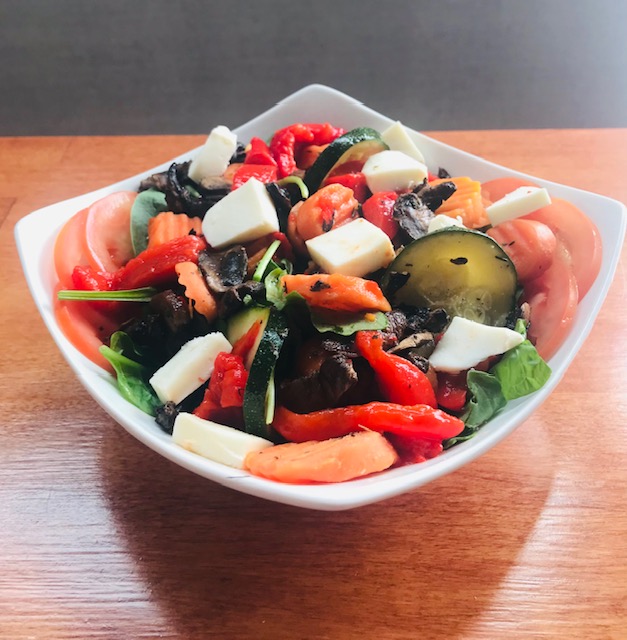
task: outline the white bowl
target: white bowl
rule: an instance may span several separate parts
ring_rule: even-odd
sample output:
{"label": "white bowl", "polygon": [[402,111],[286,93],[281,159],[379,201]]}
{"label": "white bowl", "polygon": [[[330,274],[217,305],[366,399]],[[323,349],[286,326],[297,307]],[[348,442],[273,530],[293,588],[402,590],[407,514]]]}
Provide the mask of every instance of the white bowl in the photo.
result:
{"label": "white bowl", "polygon": [[[444,452],[441,456],[423,463],[394,469],[363,479],[333,485],[289,485],[262,479],[208,460],[175,445],[169,436],[160,430],[153,419],[126,401],[119,395],[112,377],[78,352],[64,336],[55,320],[52,303],[54,280],[52,252],[55,237],[65,221],[78,211],[99,198],[118,190],[137,189],[142,178],[168,167],[169,162],[111,186],[40,209],[23,218],[16,226],[16,239],[24,271],[34,300],[53,338],[80,381],[100,406],[136,438],[171,461],[198,474],[235,490],[278,502],[320,510],[341,510],[376,502],[416,488],[455,470],[480,456],[512,432],[543,402],[556,386],[589,333],[608,290],[618,262],[625,231],[626,209],[621,203],[602,196],[550,182],[507,169],[436,141],[416,132],[411,132],[432,171],[443,165],[452,175],[468,175],[481,181],[503,176],[518,176],[548,187],[552,195],[568,200],[583,210],[598,225],[603,245],[603,260],[598,278],[578,307],[572,331],[550,362],[552,374],[546,385],[536,393],[508,404],[504,410],[481,429],[475,437]],[[272,108],[235,130],[240,140],[246,141],[253,136],[267,138],[276,130],[294,122],[328,121],[347,129],[366,125],[381,131],[394,121],[366,107],[354,99],[333,89],[319,85],[310,85],[289,96]],[[190,159],[197,150],[193,150],[175,160]]]}

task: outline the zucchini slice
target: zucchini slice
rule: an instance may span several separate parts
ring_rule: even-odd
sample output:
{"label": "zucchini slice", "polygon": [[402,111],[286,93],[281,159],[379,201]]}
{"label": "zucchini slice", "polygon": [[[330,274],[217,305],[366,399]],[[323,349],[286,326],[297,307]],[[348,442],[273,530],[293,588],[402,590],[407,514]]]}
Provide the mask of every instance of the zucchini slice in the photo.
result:
{"label": "zucchini slice", "polygon": [[226,336],[232,346],[249,331],[254,324],[260,324],[260,329],[256,341],[249,351],[246,358],[245,363],[246,368],[250,369],[270,316],[270,307],[249,307],[237,313],[228,320],[226,331]]}
{"label": "zucchini slice", "polygon": [[244,424],[246,432],[268,439],[271,435],[268,419],[273,411],[268,411],[275,400],[267,396],[273,395],[273,375],[275,366],[285,339],[288,333],[288,326],[282,313],[275,308],[271,306],[267,323],[250,367],[248,378],[244,393],[243,406]]}
{"label": "zucchini slice", "polygon": [[337,138],[326,147],[311,167],[307,170],[303,179],[311,194],[322,186],[326,178],[342,165],[349,163],[355,163],[362,166],[371,155],[389,149],[388,145],[381,139],[380,135],[376,130],[366,127],[360,127],[352,130]]}
{"label": "zucchini slice", "polygon": [[387,269],[382,281],[382,290],[393,305],[405,304],[417,307],[444,308],[450,316],[459,316],[491,326],[505,326],[508,315],[515,307],[517,296],[518,281],[515,267],[503,249],[490,237],[477,231],[454,227],[450,227],[422,236],[405,247]]}

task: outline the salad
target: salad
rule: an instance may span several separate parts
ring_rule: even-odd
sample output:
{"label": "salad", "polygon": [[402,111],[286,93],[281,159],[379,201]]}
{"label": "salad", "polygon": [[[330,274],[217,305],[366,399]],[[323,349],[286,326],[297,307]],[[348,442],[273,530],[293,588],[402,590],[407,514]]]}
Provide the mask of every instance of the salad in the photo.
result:
{"label": "salad", "polygon": [[121,396],[154,418],[174,442],[199,455],[277,482],[305,483],[343,482],[400,465],[420,463],[471,437],[509,402],[540,389],[551,375],[547,362],[568,334],[578,304],[599,273],[602,251],[598,229],[578,208],[519,178],[502,178],[483,183],[426,165],[423,155],[399,121],[382,132],[364,126],[347,131],[327,123],[295,123],[278,130],[268,139],[241,140],[224,125],[214,128],[197,156],[142,181],[137,191],[114,192],[75,214],[58,233],[54,253],[56,275],[55,315],[60,328],[79,351],[115,376]]}

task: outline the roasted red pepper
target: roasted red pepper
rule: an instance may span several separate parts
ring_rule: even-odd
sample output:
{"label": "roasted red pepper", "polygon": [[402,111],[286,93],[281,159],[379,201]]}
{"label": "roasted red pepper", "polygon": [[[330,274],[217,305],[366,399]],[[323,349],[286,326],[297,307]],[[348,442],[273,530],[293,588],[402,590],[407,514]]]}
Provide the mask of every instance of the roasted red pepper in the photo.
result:
{"label": "roasted red pepper", "polygon": [[231,353],[240,357],[245,361],[256,341],[260,333],[262,322],[260,321],[255,322],[245,334],[235,342]]}
{"label": "roasted red pepper", "polygon": [[297,147],[310,144],[323,145],[330,143],[345,132],[343,129],[334,127],[328,123],[317,124],[307,124],[297,123],[284,128],[275,133],[270,144],[270,151],[278,166],[280,178],[291,175],[297,169],[295,158],[297,151]]}
{"label": "roasted red pepper", "polygon": [[374,194],[363,203],[362,210],[364,218],[382,230],[391,240],[395,237],[399,230],[399,226],[397,222],[393,217],[393,212],[395,203],[399,195],[393,191],[379,192]]}
{"label": "roasted red pepper", "polygon": [[272,155],[268,146],[261,138],[253,137],[250,141],[250,147],[246,154],[244,164],[250,164],[276,166],[276,162]]}
{"label": "roasted red pepper", "polygon": [[381,333],[370,331],[360,331],[356,333],[355,342],[358,351],[368,362],[375,372],[378,384],[385,397],[391,402],[403,405],[410,405],[425,404],[431,407],[437,407],[435,392],[427,376],[417,367],[406,359],[383,351],[383,342]]}
{"label": "roasted red pepper", "polygon": [[207,248],[207,244],[203,237],[192,235],[187,235],[143,251],[130,261],[113,275],[113,289],[120,290],[151,286],[158,287],[171,282],[176,282],[177,277],[175,269],[176,263],[189,261],[198,263],[198,253]]}
{"label": "roasted red pepper", "polygon": [[[99,291],[103,292],[110,291],[113,287],[113,274],[98,271],[88,266],[77,266],[72,271],[71,278],[74,290],[83,291]],[[117,317],[124,314],[129,305],[120,302],[108,301],[81,301],[80,305],[86,305],[94,309],[108,314],[114,317]]]}
{"label": "roasted red pepper", "polygon": [[382,433],[392,433],[404,437],[434,441],[441,441],[458,435],[464,429],[464,424],[461,420],[442,411],[426,405],[408,406],[384,402],[372,402],[367,404],[321,410],[306,414],[297,414],[281,406],[277,407],[272,425],[287,440],[295,442],[304,442],[312,440],[324,440],[345,435],[365,428]]}
{"label": "roasted red pepper", "polygon": [[439,372],[437,376],[438,381],[436,398],[439,406],[446,410],[458,412],[462,410],[466,403],[467,395],[466,372],[457,373],[455,374]]}
{"label": "roasted red pepper", "polygon": [[242,164],[236,172],[233,179],[231,190],[234,190],[240,187],[251,178],[255,178],[261,182],[265,183],[274,182],[277,178],[277,170],[276,166],[259,164]]}
{"label": "roasted red pepper", "polygon": [[225,420],[229,423],[238,422],[241,415],[241,408],[243,404],[244,392],[248,376],[242,357],[231,353],[221,352],[216,357],[212,374],[202,402],[193,412],[196,416],[218,422]]}
{"label": "roasted red pepper", "polygon": [[365,176],[361,171],[357,172],[346,173],[330,177],[325,180],[324,185],[337,183],[349,188],[352,190],[355,198],[359,203],[364,203],[367,199],[370,193],[369,189],[367,185]]}

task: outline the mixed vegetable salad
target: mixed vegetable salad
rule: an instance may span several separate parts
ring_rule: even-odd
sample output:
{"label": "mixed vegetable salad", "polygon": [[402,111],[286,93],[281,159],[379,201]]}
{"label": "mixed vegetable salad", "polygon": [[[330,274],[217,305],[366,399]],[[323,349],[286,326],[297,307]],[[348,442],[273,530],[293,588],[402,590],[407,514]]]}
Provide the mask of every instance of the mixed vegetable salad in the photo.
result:
{"label": "mixed vegetable salad", "polygon": [[143,180],[137,192],[123,191],[110,194],[70,218],[57,237],[53,259],[59,283],[55,295],[55,318],[69,340],[89,359],[114,374],[122,396],[148,414],[178,444],[202,456],[282,483],[341,482],[400,465],[422,462],[471,437],[508,402],[538,390],[550,377],[548,361],[568,334],[577,305],[599,273],[602,247],[595,225],[571,203],[552,198],[546,189],[513,177],[481,182],[426,165],[422,153],[399,121],[381,133],[365,126],[347,131],[327,123],[295,123],[275,132],[269,140],[240,141],[226,126],[215,127],[196,157]]}

